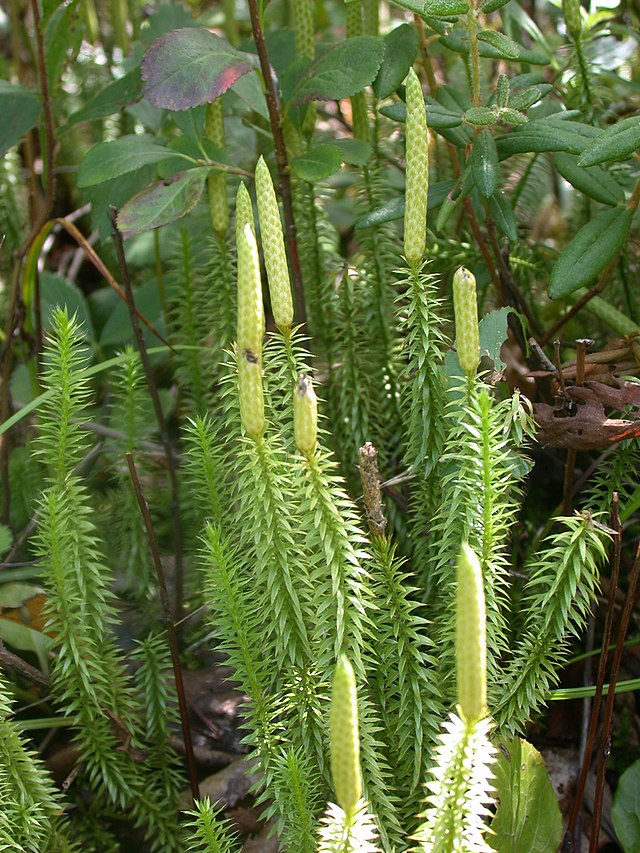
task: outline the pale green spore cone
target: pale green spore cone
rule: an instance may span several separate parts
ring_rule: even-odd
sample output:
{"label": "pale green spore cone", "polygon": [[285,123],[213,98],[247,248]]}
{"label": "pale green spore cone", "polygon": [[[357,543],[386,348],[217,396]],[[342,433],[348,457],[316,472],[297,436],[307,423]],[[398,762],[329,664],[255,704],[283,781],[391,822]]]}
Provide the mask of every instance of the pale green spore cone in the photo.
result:
{"label": "pale green spore cone", "polygon": [[355,676],[352,666],[345,655],[341,655],[337,663],[332,686],[329,726],[331,761],[331,771],[336,801],[346,814],[354,813],[362,796],[362,781],[360,765],[357,696]]}
{"label": "pale green spore cone", "polygon": [[405,82],[406,88],[406,202],[404,220],[404,253],[407,260],[411,265],[418,265],[423,257],[426,244],[426,231],[429,170],[428,136],[424,98],[419,78],[411,68]]}
{"label": "pale green spore cone", "polygon": [[263,434],[265,425],[263,388],[262,381],[262,367],[258,355],[248,349],[238,350],[238,384],[240,413],[242,425],[246,433],[252,438],[257,439]]}
{"label": "pale green spore cone", "polygon": [[301,374],[296,387],[293,404],[294,412],[294,438],[297,449],[308,458],[312,457],[315,452],[317,443],[317,398],[310,378],[305,374]]}
{"label": "pale green spore cone", "polygon": [[[211,221],[215,232],[222,238],[226,233],[229,225],[229,211],[227,193],[226,173],[222,172],[208,177],[207,182],[209,196]],[[225,148],[224,120],[221,99],[215,101],[207,105],[205,116],[205,124],[204,128],[206,138],[219,148]]]}
{"label": "pale green spore cone", "polygon": [[454,315],[456,331],[456,348],[460,364],[467,375],[475,375],[480,359],[480,352],[476,286],[476,280],[473,274],[462,266],[455,273],[453,279],[453,293]]}
{"label": "pale green spore cone", "polygon": [[267,273],[273,316],[276,324],[281,331],[288,332],[292,327],[294,315],[293,302],[281,220],[275,191],[269,170],[264,158],[260,157],[255,172],[256,192],[264,260]]}
{"label": "pale green spore cone", "polygon": [[456,666],[458,697],[458,702],[462,718],[470,723],[479,720],[487,715],[486,634],[486,624],[484,590],[481,566],[475,552],[465,543],[462,547],[458,558],[457,569],[456,612]]}
{"label": "pale green spore cone", "polygon": [[239,353],[247,350],[252,353],[261,361],[262,345],[265,327],[259,257],[254,227],[251,200],[245,186],[241,183],[237,197],[236,221],[237,261],[237,298],[238,302],[237,321],[237,342]]}

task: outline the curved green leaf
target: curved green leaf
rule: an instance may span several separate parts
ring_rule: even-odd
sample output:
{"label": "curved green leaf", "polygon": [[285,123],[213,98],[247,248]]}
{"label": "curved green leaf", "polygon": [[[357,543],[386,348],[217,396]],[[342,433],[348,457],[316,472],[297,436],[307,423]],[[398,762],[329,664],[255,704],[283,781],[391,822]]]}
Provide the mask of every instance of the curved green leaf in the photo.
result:
{"label": "curved green leaf", "polygon": [[529,122],[526,126],[519,128],[496,140],[499,156],[501,160],[514,154],[540,152],[566,152],[579,155],[592,141],[600,133],[597,129],[585,124],[564,118],[565,114],[561,113],[548,117]]}
{"label": "curved green leaf", "polygon": [[511,205],[502,192],[498,191],[488,199],[489,211],[498,228],[510,241],[514,242],[517,238],[517,223]]}
{"label": "curved green leaf", "polygon": [[146,98],[156,106],[176,111],[183,110],[213,101],[225,92],[241,77],[254,69],[246,55],[235,49],[224,39],[204,29],[187,27],[169,32],[154,41],[146,52],[142,64],[143,91]]}
{"label": "curved green leaf", "polygon": [[613,800],[612,813],[612,819],[616,833],[625,853],[640,853],[640,760],[636,760],[620,777]]}
{"label": "curved green leaf", "polygon": [[515,737],[511,742],[502,745],[494,768],[495,786],[497,798],[497,811],[491,824],[492,836],[492,846],[501,853],[547,853],[558,848],[562,838],[562,817],[556,796],[548,776],[542,756],[530,743]]}
{"label": "curved green leaf", "polygon": [[194,169],[168,180],[155,183],[135,195],[123,206],[118,215],[118,225],[124,237],[127,237],[174,222],[190,211],[198,203],[209,170],[205,168]]}
{"label": "curved green leaf", "polygon": [[25,133],[35,127],[39,119],[42,109],[40,98],[36,92],[26,89],[19,85],[13,85],[4,80],[0,80],[0,113],[2,117],[0,124],[0,158],[12,147],[19,142]]}
{"label": "curved green leaf", "polygon": [[618,122],[603,132],[592,146],[584,152],[579,161],[579,165],[584,167],[596,165],[605,162],[624,158],[635,152],[640,146],[640,116],[635,116]]}
{"label": "curved green leaf", "polygon": [[549,298],[564,297],[580,287],[586,286],[596,279],[599,274],[615,257],[625,241],[632,222],[632,213],[628,208],[620,206],[602,212],[582,227],[562,252],[553,269],[549,287]]}
{"label": "curved green leaf", "polygon": [[374,81],[382,62],[385,46],[380,38],[369,36],[359,36],[339,43],[325,51],[313,62],[309,64],[300,76],[292,93],[291,104],[295,106],[313,100],[336,100],[353,96]]}
{"label": "curved green leaf", "polygon": [[565,153],[557,153],[555,157],[556,168],[563,178],[580,191],[591,198],[604,204],[615,205],[624,201],[624,190],[606,170],[596,166],[585,168],[578,165],[577,158]]}
{"label": "curved green leaf", "polygon": [[339,171],[342,163],[342,157],[340,152],[333,144],[322,144],[312,148],[292,161],[291,166],[293,173],[301,179],[313,183],[320,181]]}
{"label": "curved green leaf", "polygon": [[77,182],[79,187],[85,187],[92,186],[137,170],[143,167],[175,157],[175,153],[153,142],[149,136],[138,135],[122,136],[117,140],[98,144],[88,152],[80,165]]}
{"label": "curved green leaf", "polygon": [[469,10],[469,3],[465,0],[426,0],[425,7],[425,13],[437,17],[443,17],[448,18],[466,14]]}
{"label": "curved green leaf", "polygon": [[83,106],[71,114],[62,130],[84,121],[99,119],[111,115],[120,110],[125,106],[139,100],[142,95],[142,80],[139,66],[135,67],[121,78],[113,81],[103,88],[93,97],[88,99]]}

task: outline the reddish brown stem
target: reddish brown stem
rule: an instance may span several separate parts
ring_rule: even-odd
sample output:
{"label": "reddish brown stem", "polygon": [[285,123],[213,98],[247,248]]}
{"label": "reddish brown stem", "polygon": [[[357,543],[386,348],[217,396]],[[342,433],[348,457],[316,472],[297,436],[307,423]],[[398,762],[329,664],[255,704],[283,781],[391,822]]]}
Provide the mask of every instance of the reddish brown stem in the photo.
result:
{"label": "reddish brown stem", "polygon": [[173,542],[175,565],[175,590],[174,613],[177,621],[182,617],[183,601],[183,580],[182,535],[176,458],[170,440],[154,375],[150,363],[142,330],[138,319],[128,267],[125,256],[122,235],[117,225],[117,213],[114,207],[110,206],[109,215],[112,225],[112,232],[128,307],[130,320],[155,413],[161,440],[165,450],[172,495],[170,508],[173,525]]}
{"label": "reddish brown stem", "polygon": [[306,311],[293,208],[291,185],[288,161],[282,126],[278,95],[275,79],[275,72],[271,66],[256,0],[249,0],[249,9],[253,34],[265,87],[267,104],[275,150],[279,176],[279,180],[292,275],[296,310],[296,323],[306,325]]}
{"label": "reddish brown stem", "polygon": [[169,643],[179,708],[184,745],[192,798],[195,802],[200,797],[197,769],[194,755],[188,716],[188,710],[179,654],[177,635],[172,617],[166,582],[148,505],[137,472],[131,452],[126,452],[126,458],[137,501],[144,521],[150,548],[157,576],[162,612]]}
{"label": "reddish brown stem", "polygon": [[[597,771],[592,823],[593,829],[590,841],[589,853],[595,853],[598,849],[598,837],[601,820],[603,795],[606,781],[605,776],[608,756],[610,751],[611,737],[616,686],[627,632],[636,602],[640,578],[640,543],[637,548],[633,565],[628,580],[628,589],[619,626],[609,679],[609,689],[607,695],[603,714],[601,740],[598,756]],[[621,542],[621,526],[619,526],[620,533],[616,542],[615,560],[619,567]],[[609,608],[613,611],[613,603]]]}
{"label": "reddish brown stem", "polygon": [[[614,550],[611,561],[611,576],[604,630],[601,645],[601,649],[596,686],[580,777],[577,782],[574,801],[563,844],[563,852],[568,853],[580,847],[576,831],[582,806],[587,779],[589,773],[598,725],[604,682],[605,684],[609,645],[610,645],[615,607],[615,595],[618,587],[620,563],[620,552],[622,532],[619,514],[618,493],[613,494],[610,527],[617,532],[614,541]],[[594,829],[599,825],[593,822]]]}

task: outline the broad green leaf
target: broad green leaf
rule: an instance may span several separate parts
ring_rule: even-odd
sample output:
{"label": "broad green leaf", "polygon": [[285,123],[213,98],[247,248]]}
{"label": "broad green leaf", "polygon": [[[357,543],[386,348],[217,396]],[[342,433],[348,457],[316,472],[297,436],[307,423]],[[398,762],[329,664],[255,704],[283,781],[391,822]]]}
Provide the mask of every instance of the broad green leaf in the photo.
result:
{"label": "broad green leaf", "polygon": [[612,818],[616,833],[625,853],[640,853],[640,760],[636,760],[620,777],[613,799]]}
{"label": "broad green leaf", "polygon": [[384,39],[384,57],[376,78],[373,83],[373,90],[377,98],[382,99],[389,97],[403,82],[416,57],[418,49],[418,34],[416,28],[408,24],[404,23],[391,31]]}
{"label": "broad green leaf", "polygon": [[371,154],[371,146],[367,143],[361,140],[353,138],[335,139],[331,144],[340,152],[343,161],[350,164],[362,166],[368,164]]}
{"label": "broad green leaf", "polygon": [[616,255],[623,244],[629,231],[633,216],[632,212],[627,207],[619,206],[600,213],[581,228],[562,252],[552,271],[549,288],[549,298],[565,297],[580,287],[586,286],[595,280],[599,274]]}
{"label": "broad green leaf", "polygon": [[[19,607],[30,598],[44,593],[44,589],[33,584],[18,582],[12,582],[10,583],[0,584],[0,608],[15,608]],[[2,552],[2,544],[0,541],[0,552]],[[0,529],[0,536],[3,534]]]}
{"label": "broad green leaf", "polygon": [[244,75],[252,71],[253,67],[247,56],[234,48],[225,40],[204,29],[187,27],[167,33],[152,43],[146,52],[142,64],[143,91],[148,100],[156,106],[178,111],[214,101]]}
{"label": "broad green leaf", "polygon": [[198,28],[197,24],[190,13],[180,2],[164,2],[148,17],[148,26],[141,29],[140,36],[143,43],[148,44],[166,33],[184,28]]}
{"label": "broad green leaf", "polygon": [[20,141],[25,133],[35,127],[40,117],[42,106],[38,95],[35,91],[26,89],[19,85],[13,85],[5,80],[0,80],[0,114],[3,118],[0,122],[0,158],[4,155],[9,149]]}
{"label": "broad green leaf", "polygon": [[491,30],[484,30],[479,32],[477,37],[480,42],[489,44],[497,50],[502,58],[516,60],[520,55],[520,46],[510,38],[502,33]]}
{"label": "broad green leaf", "polygon": [[488,199],[492,196],[498,187],[499,177],[499,168],[497,150],[492,133],[488,130],[482,130],[475,138],[470,157],[470,163],[475,184],[483,196]]}
{"label": "broad green leaf", "polygon": [[296,176],[311,183],[323,180],[335,173],[341,168],[342,158],[340,151],[333,144],[322,144],[312,148],[304,154],[294,159],[291,164],[291,169]]}
{"label": "broad green leaf", "polygon": [[4,557],[11,547],[13,540],[13,536],[11,531],[5,524],[0,524],[0,557]]}
{"label": "broad green leaf", "polygon": [[421,15],[424,13],[424,9],[425,5],[424,0],[391,0],[394,4],[400,7],[408,10],[416,14]]}
{"label": "broad green leaf", "polygon": [[479,323],[480,355],[489,357],[493,363],[496,371],[502,372],[507,367],[500,357],[501,348],[508,337],[508,317],[510,313],[516,313],[512,307],[507,306],[497,310],[491,311],[482,318]]}
{"label": "broad green leaf", "polygon": [[382,63],[384,48],[382,39],[370,36],[359,36],[339,43],[325,51],[313,62],[309,64],[299,79],[293,91],[291,103],[295,105],[314,100],[337,100],[352,96],[373,82]]}
{"label": "broad green leaf", "polygon": [[464,0],[426,0],[425,7],[425,13],[437,17],[443,17],[448,18],[466,14],[469,10],[469,3]]}
{"label": "broad green leaf", "polygon": [[88,100],[82,107],[70,115],[63,130],[81,122],[103,118],[119,111],[124,107],[142,98],[142,80],[139,67],[135,67],[122,77],[110,83],[96,95]]}
{"label": "broad green leaf", "polygon": [[126,237],[176,221],[190,211],[199,201],[209,169],[204,168],[196,168],[168,180],[155,183],[138,193],[125,204],[118,214],[118,225],[124,236]]}
{"label": "broad green leaf", "polygon": [[55,11],[47,23],[44,36],[44,43],[47,74],[50,83],[57,87],[69,50],[75,54],[81,43],[81,33],[77,23],[76,8],[79,0],[72,0],[68,3],[60,5]]}
{"label": "broad green leaf", "polygon": [[81,187],[89,187],[137,170],[142,167],[161,162],[175,156],[173,152],[153,142],[149,136],[137,135],[119,137],[117,140],[98,144],[88,152],[80,165],[77,184]]}
{"label": "broad green leaf", "polygon": [[14,649],[35,653],[41,669],[44,673],[48,673],[48,657],[53,641],[48,635],[16,621],[0,617],[0,639]]}
{"label": "broad green leaf", "polygon": [[510,241],[514,242],[517,238],[517,223],[511,205],[502,192],[498,191],[488,200],[488,205],[491,216],[499,229]]}
{"label": "broad green leaf", "polygon": [[496,140],[499,157],[501,160],[514,154],[540,152],[566,152],[579,155],[590,144],[599,131],[589,125],[563,118],[563,113],[528,122],[526,126],[519,128]]}
{"label": "broad green leaf", "polygon": [[[404,216],[405,206],[404,196],[387,202],[370,212],[358,218],[354,223],[354,228],[364,228],[400,219]],[[456,183],[452,181],[430,183],[428,190],[428,209],[432,210],[440,206]]]}
{"label": "broad green leaf", "polygon": [[[133,342],[133,335],[129,318],[128,306],[121,300],[117,299],[113,306],[112,310],[103,327],[100,336],[100,344],[102,348],[121,347],[126,343]],[[154,280],[133,288],[136,308],[157,328],[162,328],[162,304],[157,282]]]}
{"label": "broad green leaf", "polygon": [[554,158],[557,170],[571,185],[591,198],[604,204],[615,205],[624,201],[624,190],[606,170],[598,166],[594,166],[586,168],[579,166],[576,157],[565,153],[557,153]]}
{"label": "broad green leaf", "polygon": [[110,239],[112,227],[109,217],[109,206],[113,205],[118,210],[136,193],[144,189],[156,176],[157,165],[154,164],[87,188],[82,191],[83,199],[91,204],[91,216],[92,228],[98,230],[102,239]]}
{"label": "broad green leaf", "polygon": [[562,815],[542,757],[531,744],[517,737],[502,745],[498,753],[498,759],[494,767],[495,785],[497,797],[497,810],[491,825],[491,845],[501,853],[546,853],[557,850],[562,838]]}
{"label": "broad green leaf", "polygon": [[593,145],[585,151],[579,161],[580,166],[593,166],[604,162],[622,159],[631,155],[640,147],[640,116],[634,116],[620,121],[600,134]]}
{"label": "broad green leaf", "polygon": [[62,277],[45,270],[41,275],[41,304],[44,328],[49,330],[51,314],[56,306],[66,307],[69,316],[76,315],[82,337],[91,341],[95,336],[92,322],[85,296],[76,284]]}

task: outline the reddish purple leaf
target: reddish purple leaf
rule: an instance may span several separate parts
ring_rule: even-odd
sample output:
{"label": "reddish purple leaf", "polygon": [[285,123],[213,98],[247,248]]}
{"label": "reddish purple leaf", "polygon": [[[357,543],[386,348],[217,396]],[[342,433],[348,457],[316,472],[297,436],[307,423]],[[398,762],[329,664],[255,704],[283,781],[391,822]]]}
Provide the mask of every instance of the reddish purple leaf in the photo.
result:
{"label": "reddish purple leaf", "polygon": [[148,100],[156,106],[176,111],[185,110],[213,101],[231,87],[239,79],[254,68],[246,55],[236,50],[224,39],[200,28],[184,28],[169,32],[153,42],[146,52],[142,63],[143,93]]}

